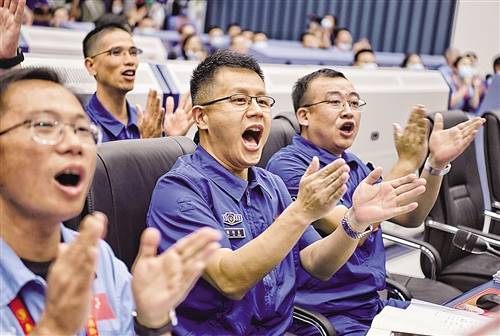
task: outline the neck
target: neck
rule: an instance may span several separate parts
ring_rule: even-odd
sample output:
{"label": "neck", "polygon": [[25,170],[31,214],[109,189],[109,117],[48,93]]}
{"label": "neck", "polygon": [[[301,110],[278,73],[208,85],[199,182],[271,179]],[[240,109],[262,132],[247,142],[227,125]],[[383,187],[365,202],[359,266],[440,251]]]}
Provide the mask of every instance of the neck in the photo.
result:
{"label": "neck", "polygon": [[55,259],[57,255],[61,235],[60,225],[57,221],[35,220],[33,216],[23,216],[9,208],[0,200],[0,238],[6,242],[14,251],[19,258],[37,262],[48,261]]}
{"label": "neck", "polygon": [[201,139],[200,140],[200,146],[204,149],[220,164],[226,169],[234,175],[246,181],[248,180],[248,173],[249,169],[247,168],[238,169],[233,167],[227,162],[218,157],[216,153],[212,149],[210,145]]}
{"label": "neck", "polygon": [[119,121],[126,125],[128,124],[128,117],[126,101],[126,92],[105,86],[99,83],[98,82],[96,93],[98,99],[105,109],[115,117]]}

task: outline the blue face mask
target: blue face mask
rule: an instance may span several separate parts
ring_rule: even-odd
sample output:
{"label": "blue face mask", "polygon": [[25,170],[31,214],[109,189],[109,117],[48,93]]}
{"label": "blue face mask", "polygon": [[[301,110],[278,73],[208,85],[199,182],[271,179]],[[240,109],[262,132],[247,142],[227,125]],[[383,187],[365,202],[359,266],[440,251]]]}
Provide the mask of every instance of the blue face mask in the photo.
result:
{"label": "blue face mask", "polygon": [[474,73],[472,67],[468,66],[460,66],[458,70],[460,77],[464,78],[462,79],[467,79],[473,77]]}

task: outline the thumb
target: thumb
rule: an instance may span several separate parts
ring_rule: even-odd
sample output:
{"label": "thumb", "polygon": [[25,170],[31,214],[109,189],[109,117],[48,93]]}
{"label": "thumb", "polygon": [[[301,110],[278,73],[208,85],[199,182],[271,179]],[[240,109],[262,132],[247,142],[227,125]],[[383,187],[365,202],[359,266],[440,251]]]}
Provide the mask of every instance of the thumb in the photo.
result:
{"label": "thumb", "polygon": [[436,113],[434,120],[434,124],[433,127],[432,132],[439,131],[443,130],[443,118],[441,113]]}
{"label": "thumb", "polygon": [[393,130],[394,142],[396,143],[399,139],[400,135],[401,137],[402,131],[401,126],[397,123],[393,123],[392,126],[393,126]]}
{"label": "thumb", "polygon": [[383,171],[382,167],[378,167],[371,171],[371,173],[362,181],[370,185],[373,185],[382,175],[382,171]]}
{"label": "thumb", "polygon": [[147,257],[152,257],[156,256],[158,247],[160,240],[160,234],[158,230],[153,228],[148,228],[144,230],[141,236],[140,243],[139,251],[136,260]]}
{"label": "thumb", "polygon": [[302,178],[308,177],[317,171],[318,171],[319,167],[319,160],[317,156],[314,156],[310,164],[306,170]]}

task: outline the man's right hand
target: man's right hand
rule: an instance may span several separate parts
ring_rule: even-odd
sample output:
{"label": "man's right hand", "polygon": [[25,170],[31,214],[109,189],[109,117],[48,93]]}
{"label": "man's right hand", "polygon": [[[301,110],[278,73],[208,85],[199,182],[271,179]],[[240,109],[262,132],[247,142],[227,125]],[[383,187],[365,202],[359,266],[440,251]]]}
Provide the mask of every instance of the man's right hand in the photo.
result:
{"label": "man's right hand", "polygon": [[26,0],[0,0],[0,59],[8,59],[16,56],[19,39],[21,23],[23,18],[23,12],[26,4]]}
{"label": "man's right hand", "polygon": [[306,218],[308,223],[310,223],[323,217],[329,213],[336,205],[342,196],[347,190],[346,183],[349,177],[349,168],[343,159],[338,159],[323,168],[319,171],[319,159],[314,157],[302,178],[299,185],[299,191],[295,203]]}
{"label": "man's right hand", "polygon": [[89,317],[92,294],[92,283],[94,279],[98,255],[98,243],[105,230],[106,218],[102,213],[95,213],[84,218],[80,226],[80,234],[68,245],[62,243],[58,256],[50,268],[47,280],[47,289],[45,307],[43,314],[32,335],[73,335],[84,327]]}

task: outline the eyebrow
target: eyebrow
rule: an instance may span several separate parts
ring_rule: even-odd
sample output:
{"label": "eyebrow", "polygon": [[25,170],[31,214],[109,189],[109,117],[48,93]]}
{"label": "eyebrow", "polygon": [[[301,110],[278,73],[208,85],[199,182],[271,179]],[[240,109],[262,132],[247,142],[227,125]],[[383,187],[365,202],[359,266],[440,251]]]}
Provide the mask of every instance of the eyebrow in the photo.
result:
{"label": "eyebrow", "polygon": [[[327,96],[332,95],[336,95],[345,96],[339,91],[328,91],[326,94]],[[348,97],[352,97],[353,96],[357,98],[360,98],[360,95],[356,92],[351,92],[347,94]]]}
{"label": "eyebrow", "polygon": [[[33,110],[28,113],[28,116],[31,117],[44,113],[49,114],[57,118],[61,118],[61,114],[53,110],[50,110],[47,109],[43,110]],[[77,120],[84,119],[90,121],[91,121],[89,117],[84,113],[78,113],[72,117],[73,120]]]}

